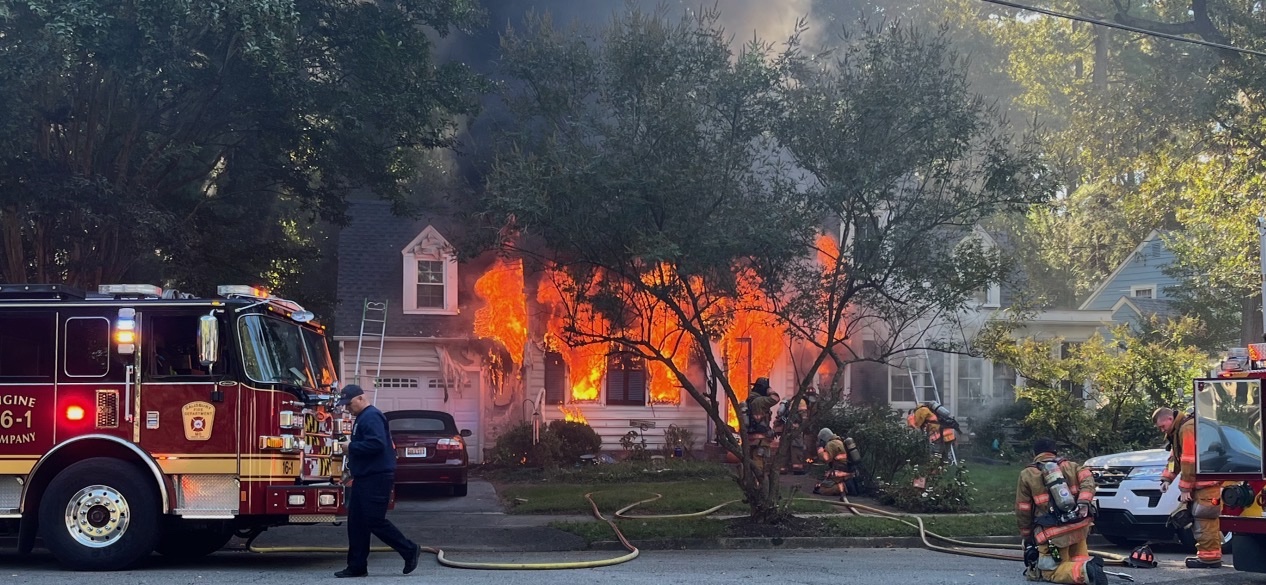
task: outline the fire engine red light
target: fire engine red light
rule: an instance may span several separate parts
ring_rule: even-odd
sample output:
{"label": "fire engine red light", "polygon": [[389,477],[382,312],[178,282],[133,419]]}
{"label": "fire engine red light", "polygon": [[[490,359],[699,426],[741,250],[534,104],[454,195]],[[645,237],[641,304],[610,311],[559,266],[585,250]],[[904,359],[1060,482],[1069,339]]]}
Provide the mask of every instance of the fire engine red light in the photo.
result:
{"label": "fire engine red light", "polygon": [[73,421],[79,421],[83,419],[85,415],[85,412],[83,408],[79,406],[69,406],[66,411],[66,419]]}

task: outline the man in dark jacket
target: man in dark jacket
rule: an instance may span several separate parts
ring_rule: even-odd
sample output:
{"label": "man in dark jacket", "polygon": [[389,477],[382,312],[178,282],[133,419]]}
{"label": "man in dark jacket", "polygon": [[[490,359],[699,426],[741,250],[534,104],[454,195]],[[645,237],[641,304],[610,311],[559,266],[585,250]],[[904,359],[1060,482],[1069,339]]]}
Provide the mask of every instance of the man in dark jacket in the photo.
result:
{"label": "man in dark jacket", "polygon": [[344,465],[350,473],[351,480],[346,488],[346,500],[349,543],[347,568],[335,573],[336,577],[366,577],[371,533],[398,552],[405,561],[403,573],[409,574],[416,568],[421,551],[420,546],[409,540],[385,517],[393,487],[396,459],[387,421],[383,413],[371,404],[360,386],[348,385],[342,393],[337,405],[346,407],[356,417],[351,438],[344,445]]}

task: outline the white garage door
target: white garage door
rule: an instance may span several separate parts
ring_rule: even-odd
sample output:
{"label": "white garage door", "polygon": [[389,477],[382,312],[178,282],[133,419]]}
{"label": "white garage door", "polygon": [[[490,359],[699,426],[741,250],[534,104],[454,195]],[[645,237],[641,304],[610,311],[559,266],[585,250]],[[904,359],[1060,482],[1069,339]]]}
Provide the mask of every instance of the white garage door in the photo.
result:
{"label": "white garage door", "polygon": [[412,373],[404,372],[383,372],[376,381],[373,393],[374,405],[384,412],[396,410],[433,410],[447,412],[453,416],[459,430],[468,428],[473,435],[466,438],[468,456],[472,463],[480,463],[482,459],[482,449],[480,443],[478,386],[479,381],[477,376],[460,387],[449,381],[447,403],[445,399],[444,383],[437,372]]}

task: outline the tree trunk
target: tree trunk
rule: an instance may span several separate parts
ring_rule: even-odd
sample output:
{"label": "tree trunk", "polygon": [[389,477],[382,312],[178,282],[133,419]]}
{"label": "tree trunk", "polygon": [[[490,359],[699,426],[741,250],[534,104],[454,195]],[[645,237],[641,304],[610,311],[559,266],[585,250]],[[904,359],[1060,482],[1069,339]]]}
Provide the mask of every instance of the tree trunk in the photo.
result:
{"label": "tree trunk", "polygon": [[1101,95],[1107,92],[1108,79],[1107,75],[1108,69],[1110,38],[1111,31],[1105,27],[1096,27],[1094,41],[1095,52],[1092,76],[1092,85],[1095,91]]}
{"label": "tree trunk", "polygon": [[1243,298],[1241,306],[1241,346],[1245,347],[1251,343],[1260,343],[1266,341],[1264,337],[1262,314],[1262,298],[1259,294],[1254,296]]}

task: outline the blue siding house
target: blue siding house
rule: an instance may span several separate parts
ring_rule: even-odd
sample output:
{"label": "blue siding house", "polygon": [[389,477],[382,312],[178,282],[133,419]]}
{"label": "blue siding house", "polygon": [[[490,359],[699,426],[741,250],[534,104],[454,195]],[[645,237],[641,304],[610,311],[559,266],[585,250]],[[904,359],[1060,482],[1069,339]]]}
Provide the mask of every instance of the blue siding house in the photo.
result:
{"label": "blue siding house", "polygon": [[1164,317],[1176,316],[1167,289],[1178,284],[1176,280],[1163,272],[1164,268],[1175,260],[1174,253],[1164,244],[1161,231],[1153,230],[1137,247],[1091,294],[1079,307],[1078,311],[1111,311],[1111,321],[1118,323],[1128,323],[1137,326],[1143,318],[1153,315]]}

